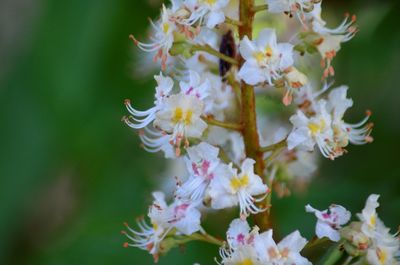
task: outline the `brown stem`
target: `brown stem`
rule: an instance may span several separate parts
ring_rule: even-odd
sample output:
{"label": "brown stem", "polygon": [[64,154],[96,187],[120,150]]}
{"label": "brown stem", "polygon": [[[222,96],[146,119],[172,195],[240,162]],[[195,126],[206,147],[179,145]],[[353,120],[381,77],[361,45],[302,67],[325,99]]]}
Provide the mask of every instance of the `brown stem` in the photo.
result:
{"label": "brown stem", "polygon": [[[255,105],[255,98],[253,86],[248,85],[242,81],[241,86],[241,121],[243,125],[242,134],[244,139],[245,145],[246,156],[255,160],[256,161],[255,168],[255,173],[263,178],[265,167],[265,163],[263,157],[263,152],[260,150],[259,137],[257,129]],[[239,9],[240,20],[242,24],[239,27],[239,36],[242,40],[244,36],[248,36],[249,39],[252,39],[253,23],[255,13],[254,10],[254,0],[240,0]],[[271,228],[271,225],[269,215],[269,209],[254,216],[254,221],[261,231]],[[263,208],[269,207],[269,201],[263,201],[258,204],[258,207]],[[243,64],[244,60],[240,57],[240,66]]]}

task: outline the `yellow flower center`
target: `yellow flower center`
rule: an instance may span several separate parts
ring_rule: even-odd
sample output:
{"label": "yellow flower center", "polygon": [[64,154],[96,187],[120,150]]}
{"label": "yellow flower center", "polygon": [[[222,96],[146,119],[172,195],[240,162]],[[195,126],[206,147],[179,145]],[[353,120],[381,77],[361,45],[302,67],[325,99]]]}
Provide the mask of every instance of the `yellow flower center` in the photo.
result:
{"label": "yellow flower center", "polygon": [[374,213],[372,216],[371,214],[370,220],[370,224],[371,226],[375,226],[376,224],[376,216]]}
{"label": "yellow flower center", "polygon": [[175,109],[172,119],[173,122],[176,123],[182,122],[186,124],[184,125],[188,125],[192,123],[192,119],[193,113],[190,109],[185,111],[185,113],[182,109],[182,108],[179,107]]}
{"label": "yellow flower center", "polygon": [[204,0],[204,2],[210,5],[214,5],[215,4],[217,0]]}
{"label": "yellow flower center", "polygon": [[234,191],[238,191],[240,188],[245,187],[249,184],[249,177],[246,175],[245,175],[240,178],[239,177],[235,177],[231,179],[231,186]]}
{"label": "yellow flower center", "polygon": [[237,263],[237,265],[253,265],[254,264],[251,259],[247,258],[248,259],[245,259]]}
{"label": "yellow flower center", "polygon": [[164,33],[167,33],[169,31],[170,25],[167,23],[163,23],[163,27],[162,28]]}
{"label": "yellow flower center", "polygon": [[265,50],[265,55],[268,57],[272,57],[273,53],[273,51],[271,47],[269,46],[267,46]]}
{"label": "yellow flower center", "polygon": [[387,260],[387,252],[379,248],[377,248],[376,253],[380,263],[383,264],[385,264]]}
{"label": "yellow flower center", "polygon": [[265,55],[261,52],[255,52],[253,55],[256,60],[258,64],[262,63],[265,57]]}
{"label": "yellow flower center", "polygon": [[325,128],[326,124],[324,120],[322,118],[319,123],[311,122],[307,126],[309,130],[310,130],[312,135],[314,136],[319,133]]}

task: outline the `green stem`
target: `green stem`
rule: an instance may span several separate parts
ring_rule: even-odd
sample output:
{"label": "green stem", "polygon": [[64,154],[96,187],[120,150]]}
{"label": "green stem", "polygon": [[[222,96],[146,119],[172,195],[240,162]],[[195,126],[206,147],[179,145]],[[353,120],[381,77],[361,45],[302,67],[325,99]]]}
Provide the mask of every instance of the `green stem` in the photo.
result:
{"label": "green stem", "polygon": [[317,264],[318,265],[333,265],[339,261],[342,257],[344,253],[344,252],[342,249],[342,242],[339,242],[339,243],[329,249],[327,252]]}
{"label": "green stem", "polygon": [[234,65],[238,65],[239,63],[237,60],[222,53],[221,53],[210,46],[208,45],[193,45],[192,44],[191,49],[192,52],[197,51],[203,51],[215,56],[229,63]]}
{"label": "green stem", "polygon": [[254,12],[256,13],[264,10],[268,10],[268,5],[266,4],[262,4],[264,5],[258,5],[253,7],[253,12]]}
{"label": "green stem", "polygon": [[228,17],[225,17],[225,23],[230,24],[236,26],[241,26],[242,24],[242,22],[237,20],[232,19]]}
{"label": "green stem", "polygon": [[352,256],[348,256],[344,262],[343,261],[342,265],[346,265],[350,264],[354,257]]}
{"label": "green stem", "polygon": [[216,245],[221,246],[225,245],[224,244],[224,241],[216,238],[208,234],[204,234],[196,233],[189,236],[192,240],[197,240],[202,241]]}
{"label": "green stem", "polygon": [[241,124],[235,123],[226,122],[217,120],[209,116],[202,116],[203,120],[209,124],[210,125],[218,126],[221,127],[232,130],[241,131],[243,127]]}
{"label": "green stem", "polygon": [[286,139],[281,140],[281,141],[271,145],[265,147],[261,147],[260,150],[262,152],[267,152],[272,151],[283,148],[284,146],[285,148],[287,144]]}

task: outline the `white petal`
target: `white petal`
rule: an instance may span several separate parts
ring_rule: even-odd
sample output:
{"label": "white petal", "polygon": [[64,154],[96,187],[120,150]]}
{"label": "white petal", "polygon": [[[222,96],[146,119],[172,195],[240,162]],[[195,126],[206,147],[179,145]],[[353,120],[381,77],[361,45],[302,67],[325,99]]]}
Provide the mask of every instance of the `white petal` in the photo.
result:
{"label": "white petal", "polygon": [[270,46],[271,48],[275,48],[277,44],[275,43],[277,43],[275,30],[273,29],[266,28],[261,31],[260,32],[256,41],[257,45],[257,47],[262,49],[263,50],[266,48],[264,47]]}
{"label": "white petal", "polygon": [[304,247],[307,243],[307,240],[300,235],[299,231],[296,230],[287,236],[279,242],[278,247],[281,250],[287,248],[291,251],[296,252],[300,252]]}
{"label": "white petal", "polygon": [[240,42],[239,50],[242,57],[247,60],[253,57],[254,52],[256,52],[256,49],[252,41],[251,42],[247,36],[245,36]]}
{"label": "white petal", "polygon": [[213,28],[217,25],[224,22],[225,21],[225,17],[224,12],[220,11],[218,12],[210,12],[208,17],[206,26],[209,28]]}
{"label": "white petal", "polygon": [[266,81],[265,74],[258,66],[255,61],[252,60],[254,59],[248,59],[243,65],[240,70],[238,74],[238,77],[243,80],[248,84],[251,85],[255,85],[262,82]]}
{"label": "white petal", "polygon": [[336,230],[331,227],[328,223],[318,220],[316,226],[316,234],[318,238],[321,238],[326,237],[333,241],[338,242],[340,239],[340,233]]}

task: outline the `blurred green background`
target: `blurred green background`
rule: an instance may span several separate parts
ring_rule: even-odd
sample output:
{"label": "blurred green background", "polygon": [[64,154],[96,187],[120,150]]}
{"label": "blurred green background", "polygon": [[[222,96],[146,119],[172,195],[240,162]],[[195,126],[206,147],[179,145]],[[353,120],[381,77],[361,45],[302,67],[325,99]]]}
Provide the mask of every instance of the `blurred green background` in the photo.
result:
{"label": "blurred green background", "polygon": [[[78,264],[85,265],[120,264],[152,264],[152,258],[141,250],[121,247],[125,239],[120,233],[123,221],[133,223],[136,216],[146,213],[151,191],[157,187],[157,176],[162,175],[165,167],[160,156],[148,154],[139,147],[138,136],[119,121],[126,112],[123,103],[124,98],[131,98],[141,107],[151,106],[153,90],[151,77],[132,78],[134,70],[144,66],[135,58],[133,44],[127,39],[130,33],[145,37],[148,17],[156,17],[160,4],[157,0],[149,1],[128,0],[110,1],[77,0],[65,1],[35,0],[1,0],[0,5],[0,246],[0,264]],[[365,109],[371,109],[373,113],[375,143],[367,146],[350,147],[350,153],[334,162],[324,161],[317,178],[306,193],[279,200],[274,199],[274,207],[279,210],[275,219],[284,234],[297,228],[309,238],[313,232],[314,218],[304,213],[304,204],[309,203],[322,209],[332,202],[343,204],[354,213],[360,211],[369,193],[381,193],[380,215],[393,230],[400,224],[400,91],[399,87],[400,45],[400,2],[355,0],[351,1],[324,0],[325,10],[329,10],[332,20],[338,23],[345,11],[358,14],[360,33],[350,42],[345,44],[335,61],[336,84],[349,84],[350,95],[356,103],[347,116],[348,121],[357,121],[363,116]],[[192,243],[184,251],[176,249],[160,260],[160,264],[213,264],[213,257],[217,255],[217,249],[200,243]],[[223,236],[229,220],[209,214],[206,226],[217,235]],[[211,224],[217,217],[223,229]]]}

